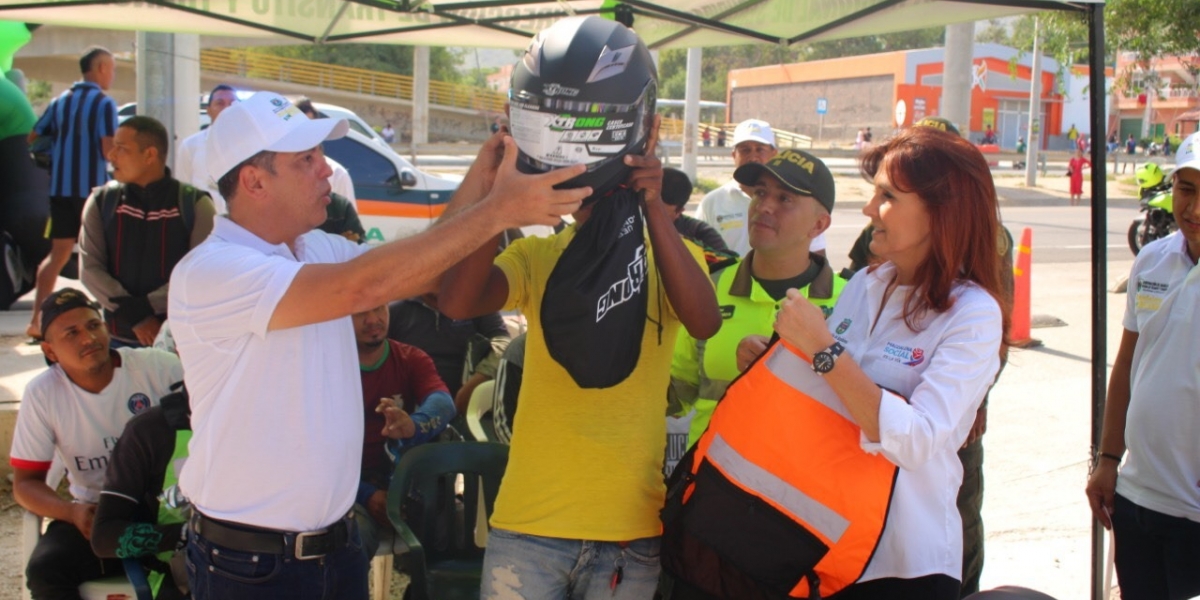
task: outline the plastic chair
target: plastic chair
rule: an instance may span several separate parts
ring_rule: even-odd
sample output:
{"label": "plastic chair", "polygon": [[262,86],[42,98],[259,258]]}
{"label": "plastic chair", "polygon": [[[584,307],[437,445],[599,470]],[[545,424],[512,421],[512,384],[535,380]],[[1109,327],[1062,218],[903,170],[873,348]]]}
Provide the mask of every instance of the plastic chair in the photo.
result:
{"label": "plastic chair", "polygon": [[[152,600],[149,587],[139,588],[129,582],[139,580],[146,581],[146,575],[137,561],[125,560],[124,564],[130,577],[108,577],[86,582],[79,587],[81,597],[85,600],[106,600],[123,597],[139,600]],[[25,567],[44,530],[45,519],[28,511],[23,511],[22,520],[22,552],[23,560],[21,565],[22,581],[21,599],[28,600],[32,597],[24,579]],[[47,475],[46,482],[53,489],[57,488],[65,473],[65,466],[56,452]]]}
{"label": "plastic chair", "polygon": [[492,403],[495,380],[490,380],[480,384],[473,390],[464,416],[470,433],[476,441],[495,441],[492,436],[488,435],[491,430],[491,423],[485,423],[485,415],[492,411]]}
{"label": "plastic chair", "polygon": [[487,442],[427,443],[407,451],[396,466],[388,493],[388,514],[400,540],[408,546],[408,552],[398,558],[405,564],[401,569],[412,577],[405,595],[407,600],[475,600],[479,597],[483,552],[486,543],[487,519],[491,514],[508,458],[508,446]]}

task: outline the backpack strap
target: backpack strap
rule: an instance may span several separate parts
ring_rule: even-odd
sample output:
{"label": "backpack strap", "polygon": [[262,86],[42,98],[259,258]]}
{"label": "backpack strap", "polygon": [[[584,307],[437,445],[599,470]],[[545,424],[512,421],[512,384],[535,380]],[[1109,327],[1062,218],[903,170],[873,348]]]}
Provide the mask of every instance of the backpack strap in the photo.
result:
{"label": "backpack strap", "polygon": [[192,231],[195,220],[195,206],[199,198],[203,193],[193,186],[187,183],[179,182],[178,206],[183,224],[189,233]]}
{"label": "backpack strap", "polygon": [[97,201],[100,203],[102,222],[106,230],[115,218],[115,212],[118,204],[121,198],[121,184],[115,180],[107,183],[97,189]]}

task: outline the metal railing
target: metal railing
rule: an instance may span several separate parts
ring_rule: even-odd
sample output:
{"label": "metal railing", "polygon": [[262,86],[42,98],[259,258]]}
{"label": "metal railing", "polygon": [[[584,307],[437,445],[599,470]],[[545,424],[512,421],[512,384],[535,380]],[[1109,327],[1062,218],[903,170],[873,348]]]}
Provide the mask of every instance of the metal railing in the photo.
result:
{"label": "metal railing", "polygon": [[[813,148],[813,143],[812,137],[775,128],[772,128],[776,139],[777,148]],[[733,133],[737,123],[713,124],[700,123],[698,127],[698,140],[702,137],[704,130],[709,131],[711,143],[711,147],[715,147],[719,132],[723,130],[726,135],[727,145],[732,145]],[[684,121],[680,119],[664,117],[660,129],[660,138],[666,140],[681,141],[684,128]]]}
{"label": "metal railing", "polygon": [[[413,77],[283,57],[240,49],[210,48],[201,51],[201,71],[254,79],[265,79],[342,91],[411,101],[413,96]],[[479,111],[486,113],[503,113],[507,99],[505,95],[485,88],[435,81],[429,81],[429,104]]]}

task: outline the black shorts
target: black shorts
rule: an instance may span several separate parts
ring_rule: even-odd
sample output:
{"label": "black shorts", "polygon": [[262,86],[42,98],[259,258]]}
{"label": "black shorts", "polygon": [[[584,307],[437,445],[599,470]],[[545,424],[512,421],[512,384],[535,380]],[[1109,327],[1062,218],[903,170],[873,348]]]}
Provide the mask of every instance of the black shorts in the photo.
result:
{"label": "black shorts", "polygon": [[78,239],[82,221],[82,211],[86,198],[58,197],[51,196],[50,201],[50,218],[47,237],[51,239]]}

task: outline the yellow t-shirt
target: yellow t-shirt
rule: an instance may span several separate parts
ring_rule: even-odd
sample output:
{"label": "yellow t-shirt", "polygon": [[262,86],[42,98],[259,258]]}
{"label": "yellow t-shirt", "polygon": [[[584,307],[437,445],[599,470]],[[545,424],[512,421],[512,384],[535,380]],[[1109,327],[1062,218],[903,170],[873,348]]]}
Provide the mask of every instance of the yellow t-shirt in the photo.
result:
{"label": "yellow t-shirt", "polygon": [[[633,372],[620,385],[603,389],[581,389],[564,368],[551,357],[545,343],[540,316],[541,298],[552,270],[576,231],[573,226],[550,238],[531,237],[518,240],[494,261],[508,280],[509,292],[505,310],[521,309],[529,323],[523,375],[508,464],[491,519],[492,526],[521,533],[546,537],[600,541],[624,541],[660,535],[661,527],[658,515],[665,493],[662,474],[666,436],[664,417],[674,343],[680,323],[660,285],[647,233],[648,286],[647,315],[639,361]],[[688,247],[703,269],[703,256],[696,247]],[[651,320],[663,323],[660,343],[657,326]]]}

